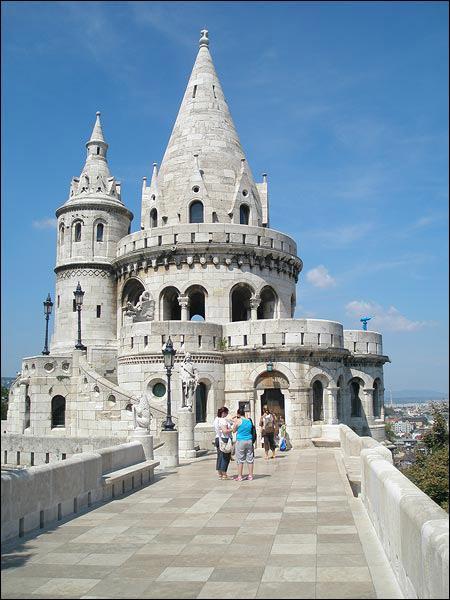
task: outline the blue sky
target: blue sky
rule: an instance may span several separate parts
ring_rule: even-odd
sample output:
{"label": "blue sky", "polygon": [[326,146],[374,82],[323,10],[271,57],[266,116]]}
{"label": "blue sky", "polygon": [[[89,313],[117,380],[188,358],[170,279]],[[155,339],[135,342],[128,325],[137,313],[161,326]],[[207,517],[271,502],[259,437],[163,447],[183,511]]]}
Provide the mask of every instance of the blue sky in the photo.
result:
{"label": "blue sky", "polygon": [[269,174],[271,226],[295,237],[304,266],[297,290],[297,315],[337,320],[349,328],[360,328],[359,317],[366,312],[374,317],[371,328],[384,334],[384,348],[393,363],[385,367],[386,388],[448,390],[448,4],[443,2],[356,3],[350,2],[2,2],[2,349],[2,376],[15,375],[22,358],[42,351],[44,326],[42,303],[49,291],[54,295],[55,228],[53,211],[67,200],[71,177],[80,175],[96,110],[101,110],[111,172],[123,183],[122,197],[135,215],[132,231],[139,229],[141,177],[150,175],[152,162],[161,160],[196,55],[200,28],[210,30],[210,49],[242,143],[256,180],[265,171]]}

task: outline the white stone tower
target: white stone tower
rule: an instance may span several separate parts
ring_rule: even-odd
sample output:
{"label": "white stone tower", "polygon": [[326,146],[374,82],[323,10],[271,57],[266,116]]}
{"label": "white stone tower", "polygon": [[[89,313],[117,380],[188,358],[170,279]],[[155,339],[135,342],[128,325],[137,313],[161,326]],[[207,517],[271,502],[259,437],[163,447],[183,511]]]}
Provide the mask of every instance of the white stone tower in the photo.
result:
{"label": "white stone tower", "polygon": [[85,293],[82,314],[82,341],[88,348],[90,361],[104,363],[115,355],[117,344],[116,317],[116,283],[111,264],[116,255],[117,242],[129,233],[132,214],[121,201],[120,185],[110,173],[106,157],[108,147],[103,134],[98,111],[90,140],[86,143],[87,153],[86,162],[79,178],[74,177],[71,182],[69,199],[56,212],[58,232],[57,243],[55,311],[54,331],[51,344],[51,353],[72,352],[77,334],[77,315],[74,305],[74,291],[79,281]]}

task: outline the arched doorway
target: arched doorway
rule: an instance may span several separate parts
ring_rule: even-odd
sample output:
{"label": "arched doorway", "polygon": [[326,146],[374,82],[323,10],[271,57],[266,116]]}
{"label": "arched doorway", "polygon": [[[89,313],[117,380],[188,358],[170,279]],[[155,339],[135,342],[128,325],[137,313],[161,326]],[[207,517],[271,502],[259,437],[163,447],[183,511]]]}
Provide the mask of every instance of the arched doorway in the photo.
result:
{"label": "arched doorway", "polygon": [[278,422],[281,416],[285,421],[285,393],[288,391],[289,383],[286,377],[281,373],[276,371],[262,373],[257,379],[255,383],[255,387],[259,398],[258,407],[259,414],[254,416],[259,419],[259,417],[262,413],[263,408],[266,404],[272,413],[277,416]]}

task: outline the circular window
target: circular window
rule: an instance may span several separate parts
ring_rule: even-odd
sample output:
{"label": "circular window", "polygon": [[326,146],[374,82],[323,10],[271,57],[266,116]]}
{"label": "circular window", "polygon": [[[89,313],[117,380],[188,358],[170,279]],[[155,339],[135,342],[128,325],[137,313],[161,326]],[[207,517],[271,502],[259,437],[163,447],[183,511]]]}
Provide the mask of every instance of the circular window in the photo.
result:
{"label": "circular window", "polygon": [[192,190],[194,193],[198,193],[200,190],[199,186],[198,185],[194,185],[196,186],[193,186]]}
{"label": "circular window", "polygon": [[100,390],[98,386],[95,386],[93,390],[94,396],[98,397],[100,394]]}
{"label": "circular window", "polygon": [[130,403],[126,405],[125,410],[126,410],[130,412],[132,412],[132,408],[133,408],[131,403]]}
{"label": "circular window", "polygon": [[248,196],[248,190],[244,189],[242,192],[242,193],[244,197]]}
{"label": "circular window", "polygon": [[62,367],[63,371],[68,371],[70,367],[70,364],[67,362],[63,362]]}
{"label": "circular window", "polygon": [[153,386],[152,391],[153,395],[157,397],[162,397],[165,395],[166,391],[166,387],[163,383],[159,382],[160,383],[157,383]]}
{"label": "circular window", "polygon": [[44,366],[44,370],[48,373],[52,372],[54,369],[54,364],[52,363],[46,363]]}
{"label": "circular window", "polygon": [[116,404],[116,399],[114,395],[109,395],[107,403],[109,408],[113,408]]}

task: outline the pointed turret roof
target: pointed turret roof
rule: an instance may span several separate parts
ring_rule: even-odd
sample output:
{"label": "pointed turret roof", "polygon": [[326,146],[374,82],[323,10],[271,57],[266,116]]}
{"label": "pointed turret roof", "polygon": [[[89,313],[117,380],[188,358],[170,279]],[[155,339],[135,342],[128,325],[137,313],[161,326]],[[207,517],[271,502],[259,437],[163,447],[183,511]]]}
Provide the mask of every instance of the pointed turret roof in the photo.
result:
{"label": "pointed turret roof", "polygon": [[[181,214],[184,222],[190,202],[195,199],[195,193],[186,187],[194,176],[195,166],[193,156],[198,155],[197,164],[208,193],[208,206],[205,205],[205,221],[210,221],[213,211],[221,222],[230,222],[229,209],[241,171],[241,161],[245,156],[226,101],[210,54],[208,32],[203,29],[198,53],[158,174],[158,186],[164,203],[160,207],[161,215],[168,217],[168,224],[179,222],[177,213]],[[251,188],[248,192],[250,201],[260,206],[259,194],[249,167],[247,165],[247,174]]]}
{"label": "pointed turret roof", "polygon": [[107,161],[107,155],[108,145],[104,138],[100,118],[100,112],[97,112],[94,126],[90,138],[86,143],[87,155],[85,164],[79,178],[73,178],[71,186],[69,202],[74,198],[79,199],[80,195],[84,197],[101,194],[120,202],[120,186],[111,175]]}
{"label": "pointed turret roof", "polygon": [[94,143],[102,143],[106,145],[107,146],[106,142],[105,142],[102,129],[100,118],[101,113],[98,110],[96,113],[96,119],[92,133],[89,142],[87,142],[87,144]]}

